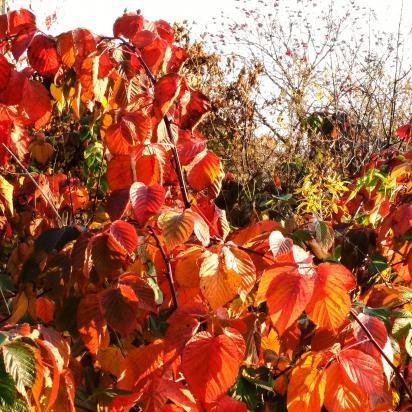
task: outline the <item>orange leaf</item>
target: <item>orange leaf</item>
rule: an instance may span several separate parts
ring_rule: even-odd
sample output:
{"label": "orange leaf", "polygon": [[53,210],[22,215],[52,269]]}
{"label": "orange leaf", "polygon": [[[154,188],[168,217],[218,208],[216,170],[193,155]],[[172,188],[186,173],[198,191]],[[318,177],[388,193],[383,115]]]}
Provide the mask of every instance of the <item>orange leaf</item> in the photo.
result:
{"label": "orange leaf", "polygon": [[[313,294],[314,285],[314,281],[313,277],[301,275],[297,270],[289,272],[279,272],[278,268],[275,268],[269,285],[265,295],[271,319],[280,336],[289,327],[293,324],[305,309]],[[271,276],[271,270],[265,271],[265,276]]]}
{"label": "orange leaf", "polygon": [[187,288],[198,287],[200,278],[199,276],[200,264],[200,260],[203,250],[200,246],[194,246],[185,250],[177,255],[176,258],[177,262],[175,268],[175,276],[176,280],[181,287]]}
{"label": "orange leaf", "polygon": [[151,118],[139,112],[130,112],[132,113],[127,113],[121,116],[116,123],[109,126],[105,133],[105,141],[110,152],[115,155],[120,155],[118,154],[126,155],[130,153],[131,149],[139,144],[143,144],[150,136]]}
{"label": "orange leaf", "polygon": [[96,43],[91,32],[85,29],[79,28],[77,29],[60,34],[57,39],[57,46],[63,63],[69,68],[74,67],[76,72],[80,73],[82,63],[85,57],[96,49]]}
{"label": "orange leaf", "polygon": [[165,189],[160,184],[155,184],[148,186],[141,182],[134,182],[130,188],[130,201],[133,208],[134,216],[140,226],[143,226],[149,218],[156,214],[164,203],[165,197]]}
{"label": "orange leaf", "polygon": [[323,360],[322,354],[318,353],[309,352],[302,357],[293,369],[290,378],[287,395],[287,404],[288,412],[319,412],[323,404],[325,392],[325,374],[320,368],[320,364]]}
{"label": "orange leaf", "polygon": [[187,175],[187,180],[189,185],[196,191],[200,191],[212,185],[219,176],[220,168],[220,160],[214,153],[210,151],[206,151],[206,153],[203,152],[196,156],[190,169]]}
{"label": "orange leaf", "polygon": [[143,386],[151,376],[163,364],[164,342],[163,340],[157,340],[146,346],[137,347],[129,352],[121,365],[122,376],[118,384],[119,389],[134,390],[139,386]]}
{"label": "orange leaf", "polygon": [[240,333],[233,329],[225,328],[223,334],[215,337],[208,332],[201,332],[194,336],[187,344],[182,356],[182,370],[191,391],[202,403],[207,404],[213,403],[225,393],[235,381],[246,350],[244,339]]}
{"label": "orange leaf", "polygon": [[317,266],[316,270],[314,292],[312,298],[307,307],[306,311],[311,319],[316,323],[318,327],[328,329],[336,333],[346,318],[350,308],[351,302],[350,297],[348,292],[355,287],[355,280],[351,272],[342,265],[331,263],[323,263]]}
{"label": "orange leaf", "polygon": [[200,273],[199,271],[201,291],[203,295],[214,310],[224,305],[238,295],[244,300],[254,285],[256,278],[256,273],[254,265],[248,254],[234,247],[226,246],[219,246],[212,248],[204,254],[201,260]]}
{"label": "orange leaf", "polygon": [[192,214],[188,209],[182,213],[173,210],[168,210],[160,215],[158,219],[158,225],[161,230],[166,243],[169,250],[173,250],[177,246],[182,244],[186,242],[189,238],[193,232],[194,226],[194,219]]}
{"label": "orange leaf", "polygon": [[43,296],[36,299],[36,317],[45,323],[49,323],[50,322],[54,319],[55,303],[51,300],[46,297]]}
{"label": "orange leaf", "polygon": [[104,334],[106,333],[107,326],[106,321],[102,314],[100,307],[100,303],[98,295],[94,294],[87,294],[80,302],[77,312],[77,324],[80,335],[86,347],[92,355],[96,355],[100,348]]}
{"label": "orange leaf", "polygon": [[344,368],[339,363],[335,362],[327,368],[325,374],[326,380],[326,384],[324,405],[329,412],[358,412],[367,409],[368,401],[365,395],[358,386],[351,381],[346,374]]}

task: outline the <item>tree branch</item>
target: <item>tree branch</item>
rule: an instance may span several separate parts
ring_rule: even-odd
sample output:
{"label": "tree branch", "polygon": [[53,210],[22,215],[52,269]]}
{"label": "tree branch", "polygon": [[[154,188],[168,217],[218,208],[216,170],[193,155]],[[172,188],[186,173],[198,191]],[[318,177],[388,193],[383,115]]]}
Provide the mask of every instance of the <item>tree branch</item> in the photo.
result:
{"label": "tree branch", "polygon": [[150,232],[150,233],[155,240],[157,246],[161,253],[162,257],[167,269],[166,273],[166,277],[168,281],[170,290],[171,292],[173,304],[173,310],[177,309],[178,308],[178,304],[176,292],[176,289],[174,281],[170,259],[166,253],[160,241],[160,240],[154,230],[150,225],[148,228]]}

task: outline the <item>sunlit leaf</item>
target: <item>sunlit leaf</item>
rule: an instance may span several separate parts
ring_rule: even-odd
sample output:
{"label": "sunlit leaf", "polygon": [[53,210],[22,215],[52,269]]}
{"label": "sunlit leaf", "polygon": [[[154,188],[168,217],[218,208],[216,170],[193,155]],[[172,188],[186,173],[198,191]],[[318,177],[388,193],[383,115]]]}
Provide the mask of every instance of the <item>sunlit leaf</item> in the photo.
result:
{"label": "sunlit leaf", "polygon": [[187,344],[182,356],[182,370],[191,391],[202,403],[209,404],[217,400],[220,396],[224,394],[235,381],[245,352],[245,343],[243,338],[240,333],[233,329],[224,329],[224,333],[215,337],[208,332],[201,332],[195,335]]}

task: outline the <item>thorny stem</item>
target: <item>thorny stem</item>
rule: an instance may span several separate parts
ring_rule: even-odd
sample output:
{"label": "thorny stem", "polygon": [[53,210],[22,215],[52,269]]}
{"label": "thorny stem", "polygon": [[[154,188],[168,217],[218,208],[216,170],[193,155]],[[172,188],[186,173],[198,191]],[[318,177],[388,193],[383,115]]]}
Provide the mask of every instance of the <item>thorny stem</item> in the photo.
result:
{"label": "thorny stem", "polygon": [[390,366],[394,372],[396,376],[400,381],[403,387],[408,395],[410,400],[412,400],[412,392],[404,377],[393,363],[384,352],[366,326],[362,323],[357,314],[356,310],[352,309],[351,308],[350,313],[354,318],[361,328],[365,333],[369,340],[376,348],[382,356]]}
{"label": "thorny stem", "polygon": [[27,169],[21,162],[13,152],[11,149],[10,149],[3,143],[4,148],[8,151],[13,158],[23,170],[25,173],[30,179],[39,191],[42,196],[46,202],[48,204],[49,204],[53,211],[59,223],[59,227],[63,226],[63,222],[61,217],[53,203],[49,197],[43,191],[38,184],[31,174]]}
{"label": "thorny stem", "polygon": [[178,305],[175,285],[172,270],[170,259],[166,253],[157,235],[154,230],[150,225],[149,228],[150,233],[155,240],[157,246],[160,251],[167,270],[166,272],[166,276],[168,281],[170,290],[171,292],[173,304],[173,310],[177,309]]}
{"label": "thorny stem", "polygon": [[[163,118],[165,124],[168,137],[169,140],[172,145],[172,152],[174,160],[174,166],[178,179],[185,207],[187,209],[191,207],[191,204],[188,197],[188,193],[185,181],[183,176],[181,164],[177,149],[176,144],[171,127],[171,121],[165,114]],[[155,77],[146,63],[142,57],[139,51],[136,47],[120,37],[103,37],[102,40],[117,40],[121,41],[124,45],[132,49],[144,69],[146,74],[149,78],[153,86],[156,85],[157,81]]]}

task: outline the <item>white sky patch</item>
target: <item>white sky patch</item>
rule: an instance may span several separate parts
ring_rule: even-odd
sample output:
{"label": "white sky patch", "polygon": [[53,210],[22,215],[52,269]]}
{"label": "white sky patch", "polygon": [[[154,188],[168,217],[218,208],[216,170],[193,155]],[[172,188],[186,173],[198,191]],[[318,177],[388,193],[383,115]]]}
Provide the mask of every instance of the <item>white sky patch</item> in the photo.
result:
{"label": "white sky patch", "polygon": [[[195,23],[193,29],[194,35],[199,35],[204,32],[213,31],[215,27],[219,27],[220,23],[228,19],[241,19],[241,13],[235,8],[243,3],[235,0],[209,0],[205,1],[187,0],[119,0],[113,1],[95,0],[6,0],[7,5],[12,9],[30,6],[38,18],[38,26],[46,32],[45,17],[56,12],[57,21],[48,32],[55,35],[77,27],[84,27],[90,29],[96,34],[103,34],[108,35],[112,34],[112,25],[115,19],[121,15],[126,8],[131,11],[140,9],[147,20],[155,20],[162,19],[172,23],[176,21],[180,22],[186,20],[190,24]],[[382,30],[396,33],[402,0],[356,0],[356,4],[375,11],[377,19],[376,23]],[[403,0],[403,18],[406,25],[411,26],[412,6],[412,0]],[[255,0],[244,1],[246,7],[260,9],[264,1]],[[336,7],[344,6],[351,8],[351,0],[335,0]],[[318,7],[326,7],[331,0],[316,0]],[[289,2],[282,0],[277,0],[283,5]],[[274,0],[268,0],[268,4],[272,4]]]}

